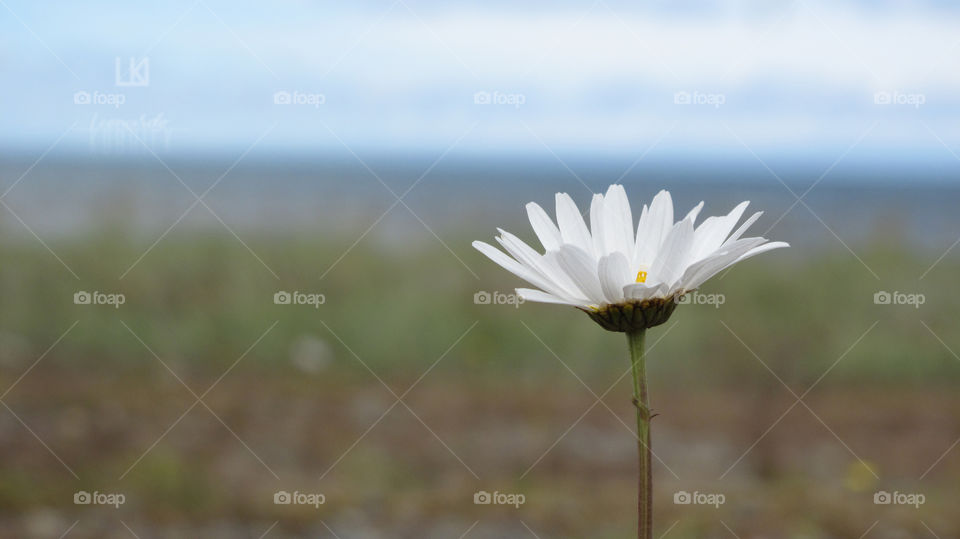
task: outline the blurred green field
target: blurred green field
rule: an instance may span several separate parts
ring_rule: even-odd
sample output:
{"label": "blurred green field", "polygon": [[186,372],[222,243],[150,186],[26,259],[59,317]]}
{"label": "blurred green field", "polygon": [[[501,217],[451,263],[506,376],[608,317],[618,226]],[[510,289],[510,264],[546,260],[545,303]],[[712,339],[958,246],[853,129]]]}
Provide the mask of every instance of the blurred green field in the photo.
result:
{"label": "blurred green field", "polygon": [[[499,375],[538,372],[544,347],[520,324],[526,322],[584,375],[605,371],[624,354],[622,338],[598,330],[577,310],[538,305],[475,305],[474,294],[479,291],[510,293],[521,283],[469,247],[469,241],[489,234],[460,235],[444,239],[457,255],[428,240],[400,246],[371,239],[347,251],[357,236],[243,237],[253,254],[227,233],[170,234],[120,279],[154,239],[124,237],[120,227],[110,227],[81,241],[48,242],[52,250],[78,275],[77,280],[50,254],[30,238],[0,244],[1,328],[8,333],[6,357],[37,355],[78,319],[80,329],[51,352],[67,365],[103,365],[115,369],[137,369],[144,350],[119,321],[126,323],[161,356],[180,359],[189,370],[217,370],[229,364],[275,321],[280,323],[244,363],[266,369],[291,368],[285,358],[291,342],[304,335],[327,340],[337,350],[338,366],[356,366],[320,321],[325,323],[375,369],[402,374],[422,371],[470,324],[479,321],[468,345],[459,350],[466,370]],[[807,252],[797,247],[751,261],[707,283],[700,292],[725,295],[723,306],[697,305],[682,307],[670,323],[678,323],[673,339],[659,346],[665,361],[653,363],[654,375],[691,383],[741,383],[744,376],[764,376],[719,321],[723,321],[768,363],[781,366],[780,374],[798,380],[815,379],[875,321],[879,330],[854,349],[825,383],[948,381],[960,374],[956,361],[923,325],[937,332],[949,332],[960,294],[952,284],[960,263],[946,256],[921,280],[939,253],[911,251],[909,245],[877,244],[856,249],[864,264],[840,248]],[[73,294],[79,290],[124,293],[127,302],[118,309],[73,305]],[[322,293],[327,301],[318,308],[274,305],[273,294],[279,290]],[[874,304],[874,294],[880,290],[925,294],[926,302],[919,307]]]}
{"label": "blurred green field", "polygon": [[[32,537],[58,536],[76,521],[70,537],[127,536],[126,525],[140,537],[230,537],[289,536],[414,537],[473,537],[626,537],[633,527],[635,442],[628,430],[632,412],[628,377],[625,339],[601,329],[573,308],[475,304],[477,291],[510,293],[521,283],[471,249],[468,242],[490,235],[462,229],[442,234],[453,253],[430,239],[401,245],[372,236],[352,247],[358,231],[276,236],[242,234],[250,250],[228,233],[176,229],[124,275],[152,242],[113,224],[90,233],[46,243],[79,278],[30,237],[4,236],[0,246],[0,376],[9,413],[0,409],[0,535]],[[663,460],[655,469],[657,529],[676,537],[858,537],[879,520],[869,537],[922,536],[928,526],[943,537],[960,535],[960,525],[950,513],[960,458],[949,454],[918,481],[960,434],[959,360],[948,348],[960,349],[954,328],[960,293],[951,283],[960,268],[957,256],[947,256],[920,280],[939,255],[901,242],[880,241],[855,247],[862,263],[841,247],[791,248],[749,261],[700,290],[725,296],[723,305],[682,305],[668,324],[650,331],[649,377],[655,412],[654,449]],[[72,504],[77,490],[125,493],[127,501],[119,510]],[[528,502],[518,509],[472,504],[474,491],[524,492]],[[718,509],[672,504],[675,491],[724,492],[728,501]],[[920,509],[872,504],[873,492],[879,490],[926,493]],[[273,505],[277,490],[325,493],[321,508]],[[324,294],[322,306],[276,305],[273,296],[279,290]],[[124,293],[121,307],[73,304],[74,292]],[[876,305],[877,291],[925,294],[923,306]],[[780,380],[805,399],[800,406]]]}

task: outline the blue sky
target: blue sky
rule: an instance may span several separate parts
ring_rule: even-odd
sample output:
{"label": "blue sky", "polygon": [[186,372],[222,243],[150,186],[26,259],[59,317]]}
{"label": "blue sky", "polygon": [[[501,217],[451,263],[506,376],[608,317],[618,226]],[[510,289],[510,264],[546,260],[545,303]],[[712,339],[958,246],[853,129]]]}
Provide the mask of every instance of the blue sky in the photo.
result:
{"label": "blue sky", "polygon": [[[55,151],[122,153],[144,143],[159,154],[269,152],[319,153],[331,151],[440,153],[454,147],[458,152],[656,155],[684,158],[732,154],[884,160],[955,163],[960,151],[960,40],[957,8],[946,2],[745,2],[650,2],[641,7],[618,1],[538,2],[520,7],[508,2],[293,2],[245,5],[209,0],[176,1],[151,5],[124,2],[46,3],[6,0],[0,6],[0,115],[0,149],[42,151],[57,141]],[[149,80],[146,86],[117,86],[116,58],[125,66],[146,57]],[[75,103],[77,91],[89,93],[94,104]]]}

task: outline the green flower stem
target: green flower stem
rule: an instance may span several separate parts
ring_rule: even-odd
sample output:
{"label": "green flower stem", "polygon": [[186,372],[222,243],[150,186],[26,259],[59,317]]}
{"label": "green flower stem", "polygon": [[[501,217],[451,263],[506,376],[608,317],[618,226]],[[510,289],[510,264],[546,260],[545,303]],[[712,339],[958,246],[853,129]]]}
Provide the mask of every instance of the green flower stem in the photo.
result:
{"label": "green flower stem", "polygon": [[646,379],[645,352],[645,329],[632,331],[627,333],[628,343],[630,351],[634,390],[633,402],[637,410],[638,457],[639,462],[638,473],[639,478],[638,487],[638,539],[652,539],[653,535],[652,518],[652,479],[650,433],[650,421],[651,417]]}

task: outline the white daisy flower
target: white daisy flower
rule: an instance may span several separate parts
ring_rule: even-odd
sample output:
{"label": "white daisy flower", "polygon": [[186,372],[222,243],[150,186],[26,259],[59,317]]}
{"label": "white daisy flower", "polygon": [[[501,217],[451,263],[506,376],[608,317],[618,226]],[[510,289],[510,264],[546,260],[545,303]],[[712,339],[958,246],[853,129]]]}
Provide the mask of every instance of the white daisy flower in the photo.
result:
{"label": "white daisy flower", "polygon": [[570,305],[585,311],[604,327],[616,331],[643,329],[665,322],[675,306],[677,299],[726,268],[755,255],[789,245],[783,242],[771,242],[761,237],[741,237],[763,212],[755,213],[734,230],[749,203],[744,201],[725,216],[709,217],[695,227],[695,221],[703,205],[703,201],[675,223],[672,199],[668,191],[661,190],[648,206],[643,206],[635,234],[631,209],[623,185],[611,185],[605,195],[595,194],[591,203],[588,228],[572,198],[564,192],[556,195],[557,224],[533,201],[526,206],[530,222],[545,251],[541,254],[513,235],[501,229],[497,240],[510,256],[484,242],[476,241],[472,245],[501,266],[537,288],[517,288],[518,295],[529,301]]}

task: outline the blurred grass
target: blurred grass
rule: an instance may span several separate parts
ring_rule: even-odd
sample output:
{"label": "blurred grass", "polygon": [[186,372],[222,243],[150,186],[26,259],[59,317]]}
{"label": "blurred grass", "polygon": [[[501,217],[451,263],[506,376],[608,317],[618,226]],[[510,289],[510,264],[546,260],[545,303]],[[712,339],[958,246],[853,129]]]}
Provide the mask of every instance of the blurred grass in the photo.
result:
{"label": "blurred grass", "polygon": [[[483,519],[489,536],[522,536],[515,511],[476,509],[469,497],[478,489],[525,492],[530,500],[521,517],[547,536],[621,537],[630,531],[634,482],[628,382],[624,379],[604,398],[621,422],[599,406],[523,480],[520,476],[594,401],[567,366],[599,395],[627,369],[624,337],[598,328],[576,309],[541,305],[476,305],[477,291],[509,293],[522,283],[468,247],[473,237],[463,229],[443,235],[458,257],[431,240],[400,245],[372,236],[349,250],[355,231],[277,236],[242,234],[244,240],[270,271],[232,235],[200,230],[175,230],[123,276],[152,242],[111,224],[91,234],[47,242],[80,278],[76,279],[45,249],[29,238],[4,237],[0,249],[0,373],[11,407],[78,472],[77,484],[13,418],[4,418],[0,491],[0,532],[33,537],[50,511],[67,526],[78,510],[68,502],[77,485],[129,493],[123,516],[138,529],[187,527],[189,534],[231,537],[281,521],[276,536],[326,535],[313,509],[272,506],[269,496],[280,487],[310,491],[324,471],[337,464],[319,485],[330,501],[318,514],[357,536],[415,536],[429,523],[433,535],[459,536],[475,519]],[[920,280],[938,255],[896,240],[885,240],[855,247],[862,263],[844,249],[794,247],[754,259],[703,285],[701,292],[725,295],[723,306],[681,305],[670,322],[650,332],[650,380],[655,410],[664,414],[655,441],[684,482],[658,468],[658,521],[676,537],[724,537],[716,512],[672,506],[672,491],[707,486],[794,401],[777,377],[799,394],[818,382],[808,402],[841,437],[881,471],[882,481],[851,487],[847,476],[858,461],[802,407],[760,443],[721,487],[731,500],[721,517],[744,537],[857,537],[876,517],[870,498],[873,487],[905,488],[955,440],[956,398],[950,397],[960,372],[954,326],[960,291],[951,285],[960,263],[950,255]],[[924,487],[931,501],[920,513],[936,529],[960,531],[941,519],[950,473],[959,469],[949,458]],[[152,450],[144,453],[195,399],[139,341],[138,337],[199,395],[242,358],[205,399],[226,425],[198,406]],[[400,395],[431,368],[406,400],[433,433],[400,406],[338,464],[338,458],[394,401],[377,377]],[[125,293],[127,302],[118,308],[73,304],[76,290]],[[277,290],[325,294],[320,308],[273,304]],[[923,306],[875,305],[877,290],[926,294]],[[901,533],[924,534],[912,512],[882,514]],[[77,326],[33,367],[33,363],[76,321]],[[482,481],[474,481],[453,455],[475,467]],[[115,515],[83,518],[109,528]],[[101,527],[76,530],[77,536],[101,536]],[[117,479],[142,456],[128,477]]]}
{"label": "blurred grass", "polygon": [[[349,244],[348,238],[293,237],[246,237],[245,242],[281,278],[277,278],[234,238],[216,233],[170,234],[120,279],[150,243],[125,237],[120,229],[111,229],[84,240],[51,242],[51,248],[81,277],[75,280],[49,253],[31,241],[0,243],[0,327],[7,335],[4,355],[35,357],[77,320],[79,329],[50,353],[83,364],[134,368],[147,351],[121,324],[121,320],[161,356],[182,360],[193,369],[221,369],[234,361],[276,320],[279,324],[245,361],[267,368],[287,368],[290,343],[307,334],[329,342],[340,359],[351,356],[344,343],[375,370],[406,372],[430,365],[472,322],[479,321],[468,345],[458,350],[467,368],[514,373],[539,366],[545,347],[519,322],[523,322],[567,362],[585,373],[623,355],[623,337],[601,331],[576,310],[542,305],[475,305],[472,297],[478,290],[509,292],[522,283],[471,249],[468,236],[446,239],[467,267],[438,244],[399,246],[362,241],[334,265]],[[723,306],[682,305],[668,324],[652,332],[651,341],[673,324],[676,338],[657,346],[654,374],[691,383],[739,380],[759,370],[732,332],[780,374],[813,381],[876,321],[879,329],[852,350],[831,374],[827,383],[874,381],[942,381],[958,377],[957,360],[923,325],[946,337],[960,300],[960,291],[951,283],[960,265],[953,257],[944,258],[923,280],[918,279],[936,258],[935,253],[912,251],[909,245],[876,244],[857,250],[863,264],[845,251],[789,249],[754,259],[705,284],[700,292],[725,295]],[[127,302],[118,309],[72,304],[77,290],[124,293]],[[278,290],[323,293],[327,302],[319,307],[274,305],[273,294]],[[873,304],[873,294],[879,290],[926,294],[926,303],[920,307]]]}

